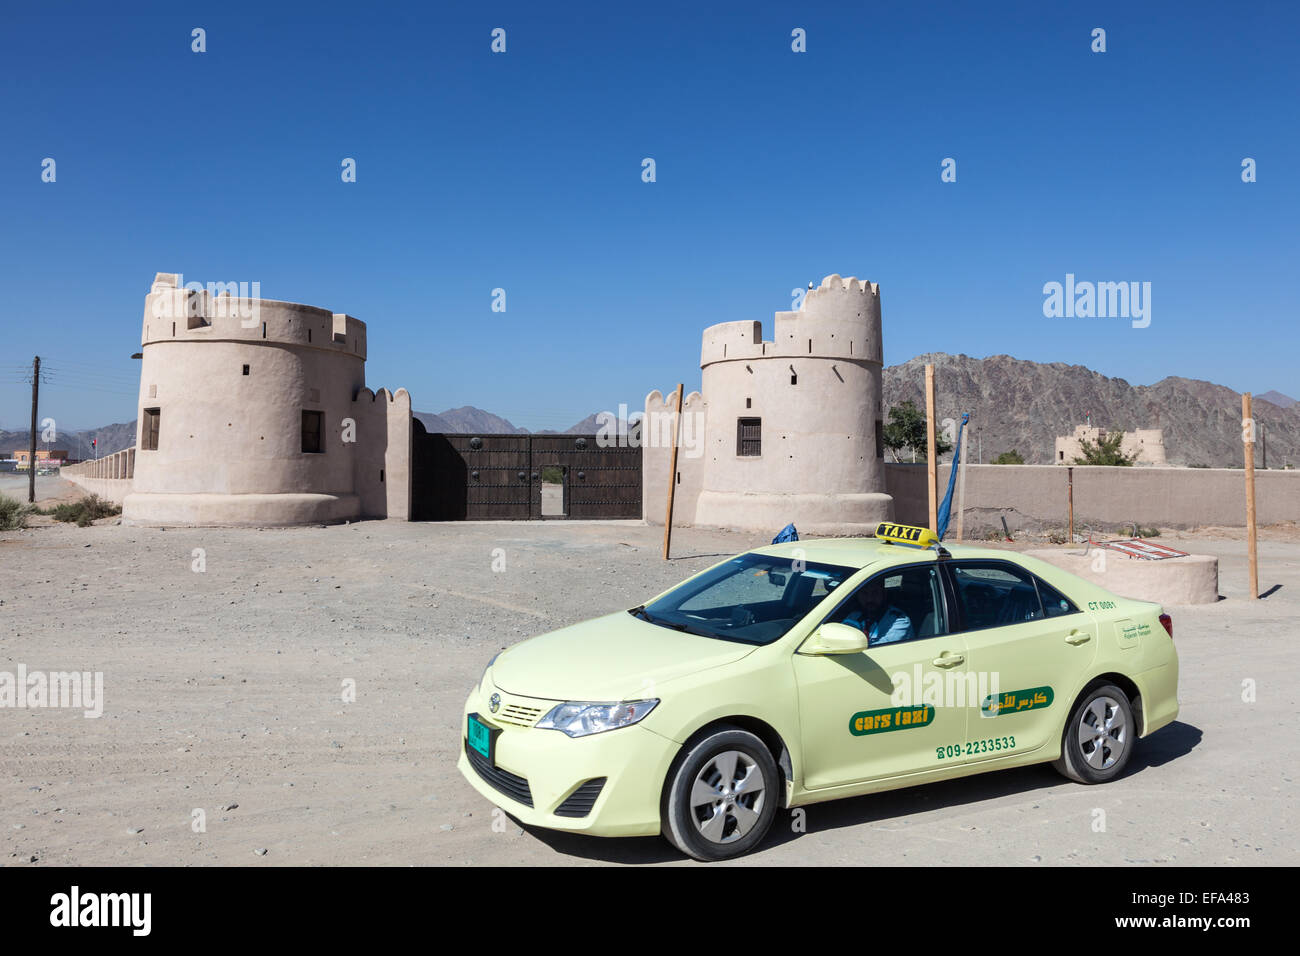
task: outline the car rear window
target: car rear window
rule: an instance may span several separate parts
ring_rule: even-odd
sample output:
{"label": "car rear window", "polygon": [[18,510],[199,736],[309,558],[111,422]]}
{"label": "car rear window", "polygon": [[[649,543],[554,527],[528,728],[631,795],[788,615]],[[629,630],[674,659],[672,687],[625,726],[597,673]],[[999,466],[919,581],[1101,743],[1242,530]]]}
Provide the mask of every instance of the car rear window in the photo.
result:
{"label": "car rear window", "polygon": [[971,630],[1008,625],[1045,618],[1033,576],[1029,573],[1000,562],[953,563],[951,570],[958,598],[963,608],[966,628]]}

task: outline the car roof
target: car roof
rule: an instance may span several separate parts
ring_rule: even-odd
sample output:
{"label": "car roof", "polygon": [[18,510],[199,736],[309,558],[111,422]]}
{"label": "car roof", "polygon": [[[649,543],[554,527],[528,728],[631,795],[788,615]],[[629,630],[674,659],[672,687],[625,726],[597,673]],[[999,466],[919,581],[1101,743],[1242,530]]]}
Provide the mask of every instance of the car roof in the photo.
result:
{"label": "car roof", "polygon": [[[938,553],[932,548],[921,548],[895,543],[872,537],[840,538],[810,539],[773,545],[752,549],[751,553],[794,559],[799,558],[811,562],[851,567],[859,569],[878,564],[902,564],[935,559]],[[1024,564],[1019,554],[1007,550],[967,545],[943,545],[952,559],[999,559]]]}

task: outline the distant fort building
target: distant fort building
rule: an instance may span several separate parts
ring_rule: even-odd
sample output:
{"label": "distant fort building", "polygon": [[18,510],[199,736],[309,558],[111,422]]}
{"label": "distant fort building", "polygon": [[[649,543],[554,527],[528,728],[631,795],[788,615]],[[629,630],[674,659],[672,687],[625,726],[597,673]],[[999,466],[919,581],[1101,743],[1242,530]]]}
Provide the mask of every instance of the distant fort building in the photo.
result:
{"label": "distant fort building", "polygon": [[[893,498],[886,492],[882,433],[882,338],[878,284],[832,274],[804,296],[798,311],[776,312],[773,339],[765,342],[759,321],[739,321],[717,324],[704,330],[701,354],[702,390],[684,398],[683,416],[692,416],[696,434],[703,422],[704,446],[699,457],[679,456],[673,523],[777,530],[792,521],[801,533],[862,533],[893,517]],[[650,509],[665,500],[669,449],[658,443],[644,446],[643,493],[647,520],[660,524],[664,516]],[[655,421],[672,414],[673,400],[657,390],[646,396],[646,420]]]}
{"label": "distant fort building", "polygon": [[411,404],[407,390],[373,392],[365,387],[366,325],[353,317],[299,304],[212,294],[208,289],[181,287],[178,275],[158,273],[144,306],[137,442],[132,456],[105,477],[134,479],[123,501],[123,523],[145,525],[288,525],[376,517],[407,518],[410,508]]}
{"label": "distant fort building", "polygon": [[[1131,432],[1124,432],[1120,447],[1121,454],[1135,459],[1135,465],[1162,467],[1167,465],[1162,429],[1139,429]],[[1072,435],[1057,437],[1055,441],[1055,464],[1073,465],[1076,458],[1083,458],[1082,442],[1087,441],[1093,445],[1097,444],[1106,430],[1094,426],[1081,424],[1076,426]]]}
{"label": "distant fort building", "polygon": [[[36,451],[36,459],[38,468],[45,466],[59,466],[69,461],[69,454],[68,450],[48,449],[38,449]],[[30,467],[30,448],[14,450],[12,459],[16,464],[16,469],[24,471]]]}

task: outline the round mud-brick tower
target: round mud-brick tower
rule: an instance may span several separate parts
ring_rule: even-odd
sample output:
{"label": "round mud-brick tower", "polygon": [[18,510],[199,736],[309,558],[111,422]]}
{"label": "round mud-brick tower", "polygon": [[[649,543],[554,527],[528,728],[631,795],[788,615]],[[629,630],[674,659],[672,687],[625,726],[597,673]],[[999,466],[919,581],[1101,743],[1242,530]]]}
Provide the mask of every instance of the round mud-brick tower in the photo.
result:
{"label": "round mud-brick tower", "polygon": [[367,329],[361,320],[309,306],[230,294],[239,290],[180,288],[178,275],[159,273],[146,300],[143,323],[138,433],[133,489],[123,502],[123,523],[149,525],[284,525],[338,521],[359,517],[361,503],[354,487],[355,444],[345,441],[345,420],[353,413],[353,399],[363,387]]}
{"label": "round mud-brick tower", "polygon": [[776,313],[774,341],[763,341],[760,322],[726,322],[705,329],[701,357],[703,395],[708,399],[704,453],[704,478],[695,519],[697,524],[779,529],[792,520],[802,533],[867,533],[880,521],[892,519],[894,501],[886,492],[881,426],[882,390],[882,342],[879,285],[833,274],[805,294],[799,311]]}

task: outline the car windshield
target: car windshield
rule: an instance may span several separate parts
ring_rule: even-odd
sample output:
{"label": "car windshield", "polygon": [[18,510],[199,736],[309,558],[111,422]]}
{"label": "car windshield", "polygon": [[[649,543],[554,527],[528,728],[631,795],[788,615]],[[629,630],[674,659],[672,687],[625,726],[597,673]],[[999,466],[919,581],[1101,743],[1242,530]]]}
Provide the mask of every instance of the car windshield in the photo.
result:
{"label": "car windshield", "polygon": [[779,639],[858,569],[747,552],[675,588],[652,603],[631,610],[634,615],[658,625],[705,636],[761,646]]}

